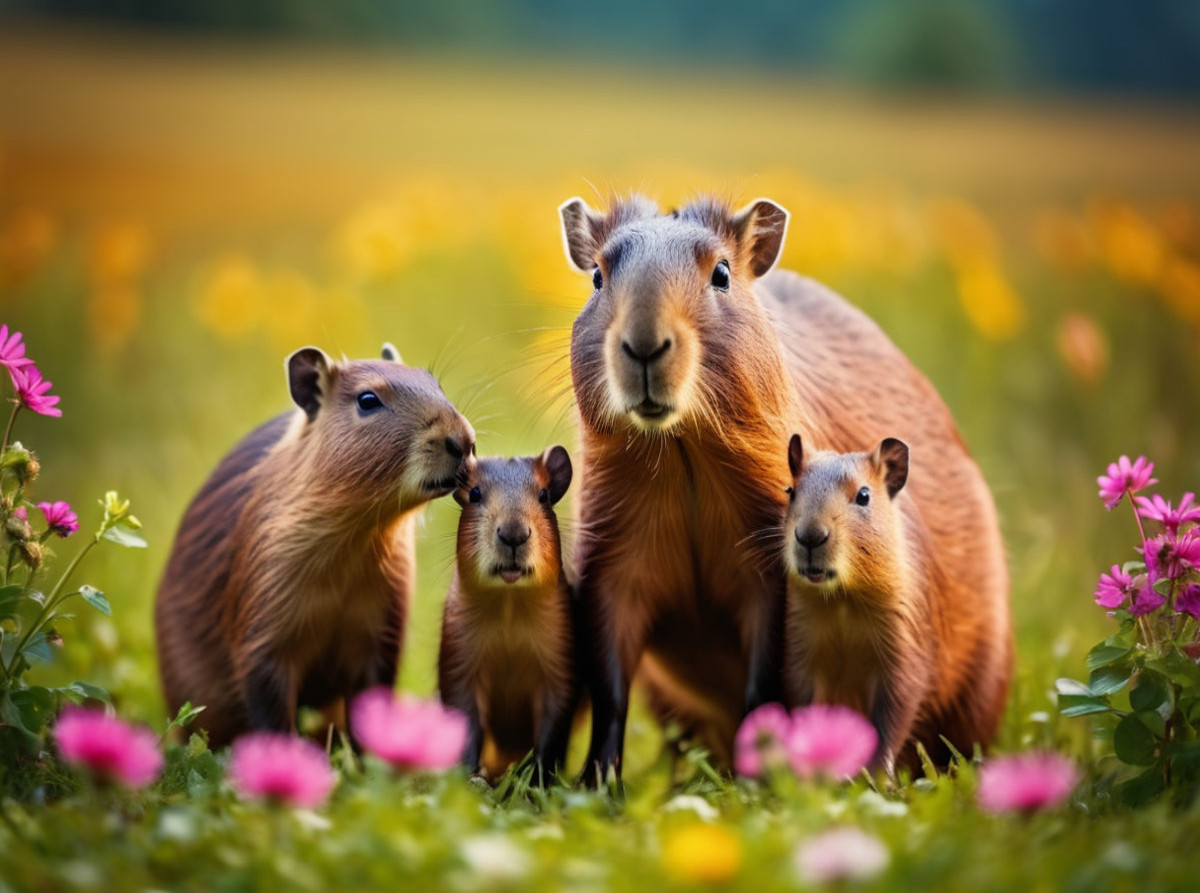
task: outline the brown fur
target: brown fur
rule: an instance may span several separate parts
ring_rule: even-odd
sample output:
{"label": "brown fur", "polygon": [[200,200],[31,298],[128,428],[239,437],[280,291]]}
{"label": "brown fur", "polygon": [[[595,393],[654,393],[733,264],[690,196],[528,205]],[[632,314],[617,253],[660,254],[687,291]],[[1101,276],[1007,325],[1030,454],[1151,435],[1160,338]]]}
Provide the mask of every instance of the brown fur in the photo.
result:
{"label": "brown fur", "polygon": [[[278,417],[250,434],[222,461],[184,514],[158,593],[156,620],[161,675],[167,707],[173,712],[186,700],[206,708],[197,719],[215,747],[252,728],[294,729],[298,704],[339,710],[341,701],[369,686],[394,682],[415,574],[414,534],[417,510],[430,499],[449,492],[472,460],[474,433],[429,374],[388,360],[333,363],[310,347],[288,359],[292,394],[301,409]],[[356,399],[370,389],[384,404],[368,414],[359,410]]]}
{"label": "brown fur", "polygon": [[[784,529],[784,559],[789,571],[785,687],[790,702],[843,704],[870,718],[881,738],[873,763],[891,772],[897,762],[916,772],[920,768],[915,746],[918,741],[932,754],[949,756],[939,736],[944,734],[956,748],[969,753],[975,742],[988,743],[994,732],[993,706],[972,699],[974,680],[946,665],[951,652],[941,646],[954,606],[943,602],[950,589],[920,513],[904,489],[910,455],[905,444],[889,439],[872,453],[820,453],[802,458],[801,438],[794,436],[789,459],[796,481]],[[964,651],[980,645],[963,642]]]}
{"label": "brown fur", "polygon": [[[644,199],[619,203],[605,216],[576,199],[562,206],[567,254],[580,270],[599,269],[602,283],[575,320],[571,351],[572,373],[582,431],[581,537],[577,547],[580,601],[586,612],[594,732],[589,769],[619,768],[630,679],[645,655],[657,684],[670,683],[667,696],[725,762],[746,709],[779,697],[785,579],[779,543],[789,475],[783,447],[795,429],[817,447],[846,450],[893,432],[914,446],[913,495],[946,572],[946,602],[961,606],[936,634],[945,648],[949,679],[970,678],[993,728],[1004,704],[1010,661],[1007,577],[995,513],[989,492],[936,391],[871,320],[823,286],[789,272],[769,272],[782,245],[786,213],[766,200],[735,213],[708,199],[661,217]],[[710,285],[718,260],[728,261],[731,276],[726,292]]]}
{"label": "brown fur", "polygon": [[463,508],[459,524],[455,573],[445,606],[439,665],[439,689],[443,701],[467,714],[471,726],[463,762],[494,780],[533,749],[542,781],[563,765],[578,692],[569,590],[562,563],[560,535],[553,506],[567,489],[571,475],[570,461],[563,447],[556,447],[537,457],[480,460],[468,483],[454,493]]}

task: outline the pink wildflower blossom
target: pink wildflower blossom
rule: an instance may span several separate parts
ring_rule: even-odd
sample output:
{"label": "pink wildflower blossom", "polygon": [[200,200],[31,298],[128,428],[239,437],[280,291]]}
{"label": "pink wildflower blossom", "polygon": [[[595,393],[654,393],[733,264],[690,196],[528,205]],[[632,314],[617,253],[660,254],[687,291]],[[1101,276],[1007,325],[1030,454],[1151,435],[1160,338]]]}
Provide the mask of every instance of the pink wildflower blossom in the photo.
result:
{"label": "pink wildflower blossom", "polygon": [[48,528],[62,538],[66,538],[79,529],[78,519],[68,503],[61,501],[57,501],[53,503],[45,502],[39,503],[39,507],[44,515]]}
{"label": "pink wildflower blossom", "polygon": [[446,707],[435,701],[425,701],[410,697],[396,697],[390,689],[381,686],[360,694],[351,705],[351,732],[365,749],[398,769],[418,769],[441,770],[451,768],[461,760],[467,736],[467,720],[459,711]]}
{"label": "pink wildflower blossom", "polygon": [[19,506],[13,510],[13,516],[23,521],[28,522],[28,513],[25,506]]}
{"label": "pink wildflower blossom", "polygon": [[861,881],[874,877],[886,869],[890,861],[889,850],[878,838],[854,827],[837,827],[805,840],[798,848],[794,857],[797,871],[804,880],[811,884],[820,884],[846,880]]}
{"label": "pink wildflower blossom", "polygon": [[97,711],[68,706],[62,711],[55,728],[55,735],[61,755],[68,762],[88,768],[99,781],[119,783],[131,788],[145,787],[157,778],[163,765],[163,758],[154,735],[149,729],[134,727],[113,716]]}
{"label": "pink wildflower blossom", "polygon": [[1140,575],[1135,581],[1132,603],[1129,609],[1131,615],[1136,617],[1145,615],[1153,612],[1160,608],[1166,601],[1166,597],[1152,586],[1148,577],[1144,575]]}
{"label": "pink wildflower blossom", "polygon": [[992,813],[1017,812],[1029,813],[1057,806],[1067,799],[1078,780],[1078,771],[1070,760],[1056,753],[1032,751],[1027,753],[991,759],[985,763],[980,772],[977,796],[980,807]]}
{"label": "pink wildflower blossom", "polygon": [[1169,579],[1176,580],[1183,576],[1188,570],[1200,567],[1200,534],[1190,532],[1177,537],[1165,533],[1150,538],[1146,541],[1143,557],[1151,578],[1155,580]]}
{"label": "pink wildflower blossom", "polygon": [[1167,534],[1176,535],[1182,525],[1200,522],[1200,505],[1194,505],[1195,494],[1188,492],[1183,495],[1177,508],[1157,494],[1148,497],[1142,496],[1134,497],[1140,517],[1160,523]]}
{"label": "pink wildflower blossom", "polygon": [[334,785],[335,777],[325,752],[313,742],[287,734],[267,732],[255,732],[240,737],[233,744],[229,772],[234,787],[242,797],[271,799],[291,806],[314,808],[325,801]]}
{"label": "pink wildflower blossom", "polygon": [[1109,574],[1102,574],[1094,594],[1096,604],[1104,608],[1112,610],[1121,607],[1133,589],[1133,579],[1130,574],[1125,573],[1119,565],[1113,565]]}
{"label": "pink wildflower blossom", "polygon": [[32,364],[33,360],[25,356],[25,346],[22,342],[22,333],[14,331],[10,334],[7,325],[0,325],[0,365],[10,370],[18,369]]}
{"label": "pink wildflower blossom", "polygon": [[1200,583],[1189,583],[1180,590],[1176,595],[1175,607],[1178,612],[1188,614],[1200,622]]}
{"label": "pink wildflower blossom", "polygon": [[735,769],[741,776],[757,777],[769,770],[787,765],[788,759],[786,745],[791,727],[791,719],[784,707],[776,703],[769,703],[759,707],[747,715],[739,728],[735,741]]}
{"label": "pink wildflower blossom", "polygon": [[1109,464],[1106,475],[1101,476],[1096,480],[1100,486],[1099,495],[1110,510],[1120,503],[1126,493],[1132,494],[1152,484],[1157,483],[1157,479],[1151,477],[1154,467],[1144,456],[1139,456],[1132,464],[1127,456],[1122,455],[1117,462]]}
{"label": "pink wildflower blossom", "polygon": [[815,705],[793,711],[792,725],[787,742],[789,759],[795,774],[806,778],[817,774],[838,778],[848,778],[856,774],[870,762],[878,743],[878,735],[871,723],[853,709],[835,705]]}
{"label": "pink wildflower blossom", "polygon": [[19,400],[22,405],[36,413],[48,416],[61,417],[62,411],[56,405],[60,400],[59,396],[47,394],[53,384],[43,379],[39,370],[33,364],[20,368],[10,368],[10,375]]}

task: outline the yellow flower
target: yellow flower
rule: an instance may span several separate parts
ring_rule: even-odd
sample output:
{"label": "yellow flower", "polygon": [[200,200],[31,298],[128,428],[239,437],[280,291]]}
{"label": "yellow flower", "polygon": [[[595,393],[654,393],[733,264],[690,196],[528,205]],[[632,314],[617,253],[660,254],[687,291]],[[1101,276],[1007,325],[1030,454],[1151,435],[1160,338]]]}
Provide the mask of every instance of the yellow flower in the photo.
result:
{"label": "yellow flower", "polygon": [[979,333],[995,342],[1011,339],[1022,327],[1025,320],[1025,308],[1020,298],[1007,281],[996,264],[988,262],[980,262],[967,265],[959,271],[957,279],[959,298],[970,321]]}
{"label": "yellow flower", "polygon": [[93,283],[100,285],[127,284],[134,282],[144,270],[150,255],[150,237],[146,226],[133,222],[116,222],[107,224],[92,233],[89,240],[89,270]]}
{"label": "yellow flower", "polygon": [[1096,200],[1089,207],[1089,216],[1096,232],[1102,256],[1114,274],[1125,281],[1140,284],[1151,284],[1158,278],[1165,258],[1165,247],[1161,236],[1151,223],[1128,206],[1111,201]]}
{"label": "yellow flower", "polygon": [[929,224],[935,240],[952,264],[960,268],[977,266],[995,257],[997,252],[997,240],[991,225],[981,212],[965,200],[956,198],[942,198],[930,202],[927,211]]}
{"label": "yellow flower", "polygon": [[1174,257],[1166,264],[1159,288],[1165,302],[1178,317],[1194,324],[1200,324],[1200,265],[1184,257]]}
{"label": "yellow flower", "polygon": [[260,318],[263,286],[257,269],[251,261],[241,256],[227,256],[217,260],[207,273],[194,309],[197,316],[209,329],[222,337],[230,340],[244,336],[255,327]]}
{"label": "yellow flower", "polygon": [[701,883],[718,884],[732,880],[739,872],[743,856],[743,850],[740,838],[721,826],[701,824],[696,824],[670,832],[663,849],[663,863],[668,874],[677,879]]}

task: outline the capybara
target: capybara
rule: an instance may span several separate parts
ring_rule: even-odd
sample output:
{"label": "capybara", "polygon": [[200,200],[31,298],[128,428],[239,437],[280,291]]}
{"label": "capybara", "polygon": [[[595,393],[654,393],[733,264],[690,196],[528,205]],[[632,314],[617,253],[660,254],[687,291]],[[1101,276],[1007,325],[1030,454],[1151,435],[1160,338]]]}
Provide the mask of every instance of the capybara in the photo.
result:
{"label": "capybara", "polygon": [[333,361],[317,348],[299,349],[286,360],[287,381],[296,409],[268,421],[239,443],[206,481],[184,515],[157,595],[156,624],[161,675],[167,708],[174,713],[185,701],[205,708],[196,721],[215,747],[250,729],[293,730],[299,704],[329,710],[336,716],[349,698],[369,686],[394,683],[415,576],[415,525],[419,510],[427,501],[450,493],[473,465],[474,432],[429,373],[403,365],[389,344],[380,360]]}
{"label": "capybara", "polygon": [[785,573],[780,542],[790,477],[784,448],[796,430],[816,449],[853,450],[887,432],[903,438],[914,450],[912,496],[945,571],[946,601],[960,607],[945,647],[956,650],[961,630],[982,630],[969,651],[950,659],[974,678],[974,696],[994,725],[1003,708],[1012,659],[1007,570],[992,497],[939,395],[874,322],[824,286],[789,271],[773,271],[784,242],[788,213],[765,198],[737,212],[717,200],[701,199],[663,215],[653,202],[635,195],[597,213],[579,198],[561,205],[565,249],[572,264],[592,277],[593,293],[573,324],[571,370],[581,430],[577,572],[588,682],[593,708],[593,735],[586,773],[591,781],[619,772],[631,680],[640,667],[660,711],[683,721],[727,766],[736,729],[748,709],[781,697]]}

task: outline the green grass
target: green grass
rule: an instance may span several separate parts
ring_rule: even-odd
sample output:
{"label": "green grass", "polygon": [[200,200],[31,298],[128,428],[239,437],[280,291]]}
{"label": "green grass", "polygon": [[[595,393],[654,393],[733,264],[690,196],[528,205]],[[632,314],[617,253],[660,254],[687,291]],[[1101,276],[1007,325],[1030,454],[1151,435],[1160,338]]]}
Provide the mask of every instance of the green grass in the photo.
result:
{"label": "green grass", "polygon": [[[154,590],[184,505],[221,455],[252,426],[287,405],[281,359],[305,342],[358,357],[394,340],[409,364],[431,366],[478,430],[481,452],[513,455],[576,442],[562,359],[587,280],[565,272],[553,208],[594,182],[680,201],[696,190],[774,196],[795,212],[784,263],[824,279],[873,316],[941,390],[994,491],[1009,552],[1019,665],[1000,747],[1056,746],[1082,763],[1088,776],[1070,807],[1031,819],[987,817],[973,807],[974,770],[879,796],[862,783],[849,787],[787,785],[775,790],[711,779],[695,753],[672,768],[654,723],[640,710],[630,721],[627,802],[566,790],[498,798],[459,777],[399,780],[349,766],[330,806],[316,816],[280,814],[233,798],[208,754],[176,752],[164,786],[140,797],[93,791],[64,779],[66,798],[2,804],[0,889],[68,889],[434,888],[631,889],[688,887],[663,853],[674,832],[702,820],[680,795],[699,795],[740,852],[737,887],[795,889],[793,850],[802,839],[838,821],[858,824],[887,842],[893,862],[876,886],[964,890],[1184,890],[1195,881],[1191,843],[1200,825],[1194,810],[1118,810],[1106,795],[1117,770],[1085,720],[1058,719],[1052,693],[1056,676],[1082,676],[1085,651],[1110,628],[1089,594],[1101,569],[1132,557],[1132,519],[1103,511],[1093,479],[1120,452],[1150,454],[1169,498],[1200,485],[1199,314],[1167,286],[1167,262],[1198,263],[1198,119],[1181,110],[863,98],[747,74],[630,70],[611,77],[549,59],[497,73],[485,63],[351,56],[287,49],[19,33],[2,41],[0,84],[21,75],[39,84],[38,103],[0,92],[0,320],[21,329],[64,404],[61,421],[21,416],[16,436],[37,450],[44,466],[36,497],[72,501],[89,527],[104,490],[118,488],[144,522],[149,550],[100,549],[79,578],[107,592],[115,617],[82,616],[65,628],[58,662],[37,672],[37,681],[91,680],[112,690],[120,715],[163,728],[151,621]],[[403,663],[402,688],[431,693],[440,611],[453,558],[454,504],[432,504],[420,535],[419,586]],[[955,278],[973,260],[999,272],[1018,297],[1024,320],[1009,334],[972,325]],[[1147,225],[1166,259],[1147,276],[1131,275],[1099,201],[1107,196]],[[1108,341],[1108,360],[1092,383],[1072,372],[1057,343],[1067,315],[1083,314]],[[1064,210],[1087,237],[1087,255],[1075,266],[1035,247],[1035,235],[1047,209]],[[225,316],[202,309],[216,270],[227,257],[242,258],[258,279]],[[966,252],[935,224],[935,204],[948,195],[970,202],[990,235]],[[28,240],[30,213],[51,223],[44,251]],[[516,876],[483,879],[490,846]],[[138,310],[128,329],[119,324],[120,288]],[[227,325],[249,306],[258,314],[240,330]],[[55,542],[60,562],[72,556],[75,541]]]}

